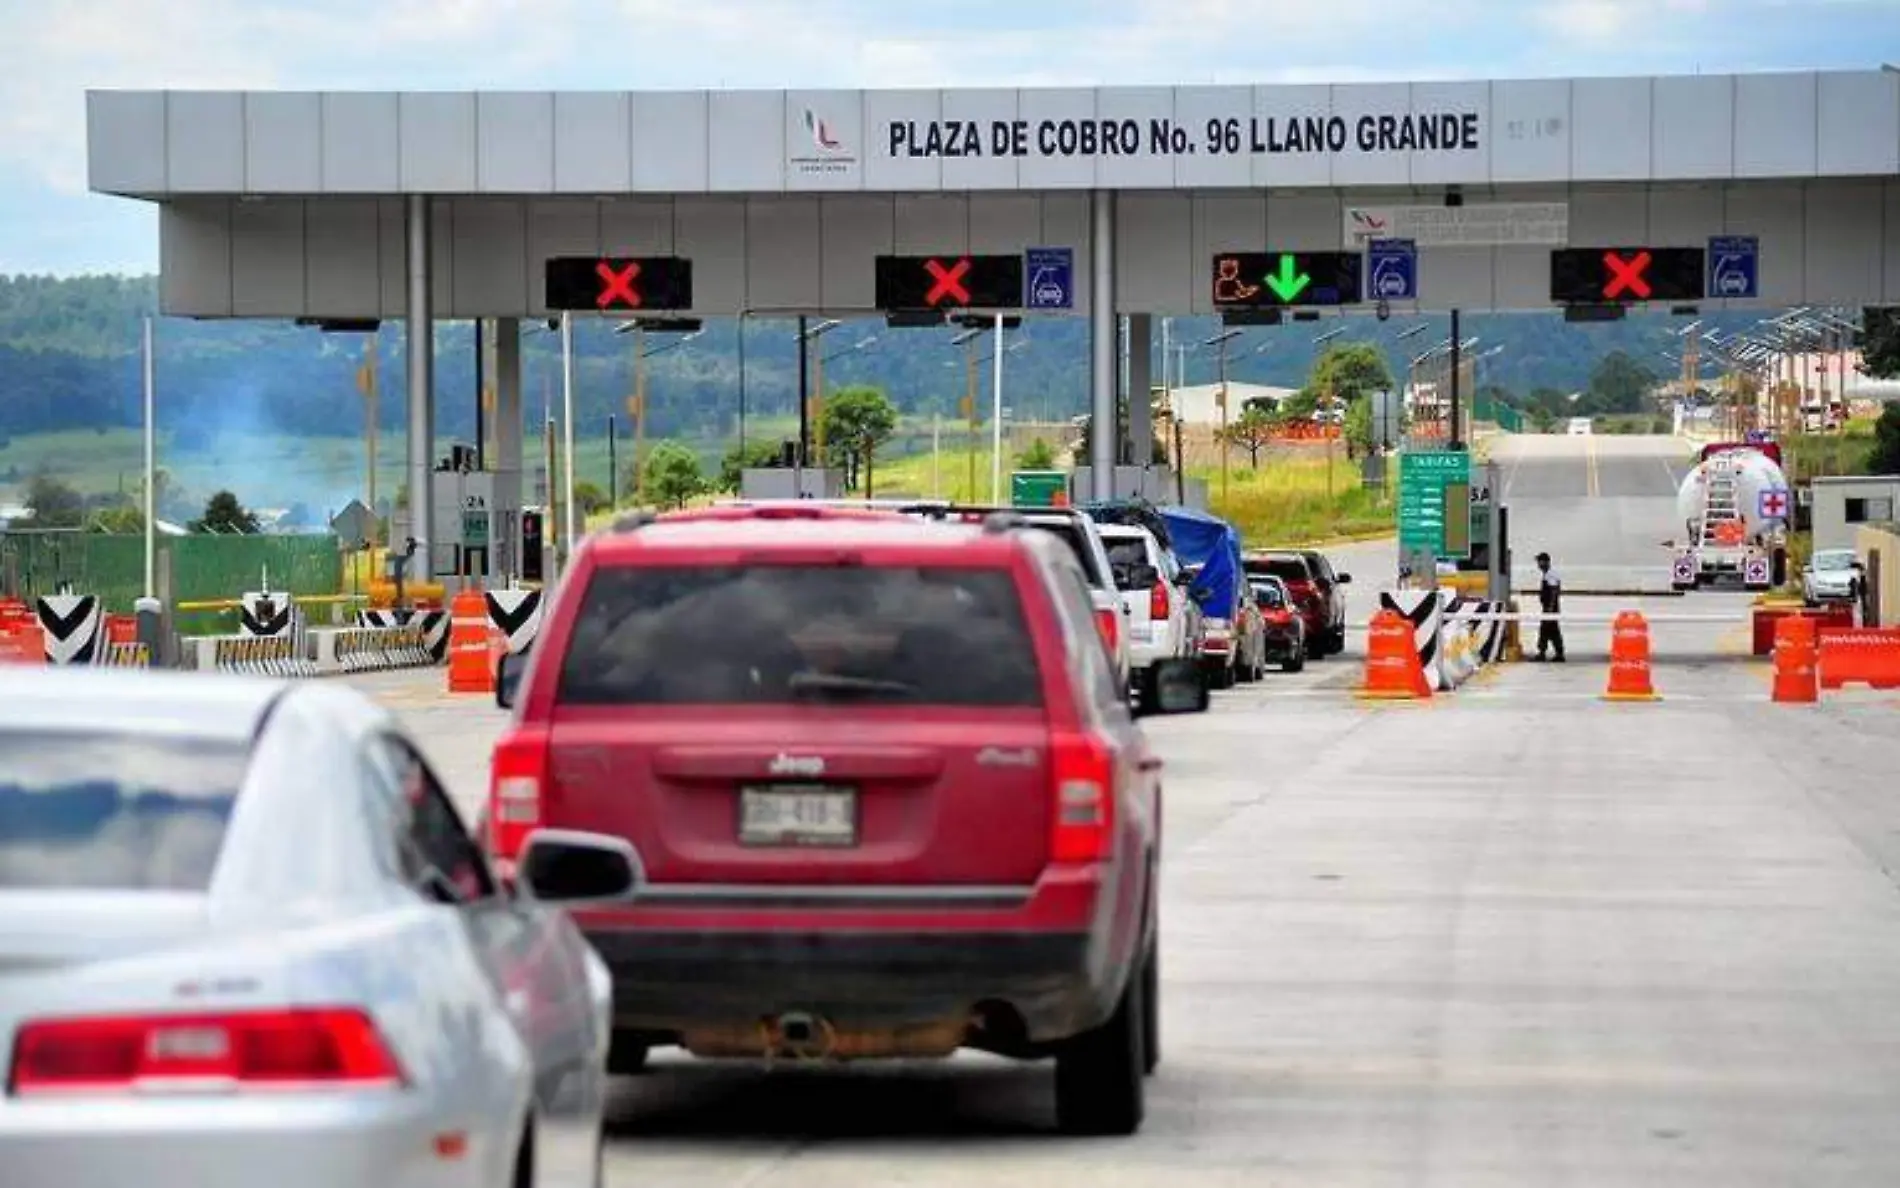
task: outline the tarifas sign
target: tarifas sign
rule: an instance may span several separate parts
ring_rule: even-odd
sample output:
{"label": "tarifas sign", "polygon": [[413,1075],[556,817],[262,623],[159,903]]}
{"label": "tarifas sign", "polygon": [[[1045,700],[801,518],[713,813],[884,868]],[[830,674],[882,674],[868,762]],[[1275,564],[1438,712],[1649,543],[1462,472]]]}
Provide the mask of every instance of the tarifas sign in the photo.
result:
{"label": "tarifas sign", "polygon": [[1481,148],[1482,119],[1475,110],[1423,113],[1372,113],[1350,118],[1338,115],[1260,116],[1218,116],[1192,123],[1169,118],[889,121],[878,138],[892,158],[1165,156],[1274,156],[1347,153],[1474,152]]}

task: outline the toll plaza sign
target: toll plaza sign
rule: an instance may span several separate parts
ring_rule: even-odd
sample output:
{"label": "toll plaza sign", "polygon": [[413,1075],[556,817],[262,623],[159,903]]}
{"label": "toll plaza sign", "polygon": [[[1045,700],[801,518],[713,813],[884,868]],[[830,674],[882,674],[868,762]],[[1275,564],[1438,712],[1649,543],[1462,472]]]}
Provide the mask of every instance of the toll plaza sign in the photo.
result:
{"label": "toll plaza sign", "polygon": [[1179,121],[1172,112],[1147,117],[989,120],[889,120],[873,134],[891,158],[1053,158],[1119,156],[1177,157],[1206,156],[1286,156],[1344,154],[1407,154],[1415,152],[1477,152],[1483,145],[1483,119],[1477,110],[1449,109],[1423,112],[1372,112],[1353,117],[1294,113],[1262,115],[1240,110],[1191,121]]}

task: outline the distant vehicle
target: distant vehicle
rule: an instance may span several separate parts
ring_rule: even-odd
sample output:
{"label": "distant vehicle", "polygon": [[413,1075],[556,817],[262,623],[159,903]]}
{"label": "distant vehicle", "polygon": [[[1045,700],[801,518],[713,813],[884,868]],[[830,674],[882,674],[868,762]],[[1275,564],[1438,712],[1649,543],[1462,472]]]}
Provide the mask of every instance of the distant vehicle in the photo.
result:
{"label": "distant vehicle", "polygon": [[[651,1049],[675,1044],[700,1057],[805,1060],[945,1057],[969,1047],[1021,1059],[1054,1058],[1057,1121],[1069,1133],[1132,1134],[1144,1119],[1144,1078],[1159,1062],[1158,897],[1162,810],[1160,768],[1094,628],[1089,585],[1070,546],[999,511],[980,524],[919,522],[904,515],[801,501],[635,517],[583,540],[546,613],[532,657],[504,657],[495,695],[515,716],[493,753],[489,841],[503,861],[538,830],[594,830],[624,839],[646,877],[633,903],[576,913],[580,926],[610,967],[615,992],[611,1070],[642,1068]],[[1200,712],[1209,702],[1192,662],[1162,661],[1160,712]]]}
{"label": "distant vehicle", "polygon": [[210,1185],[598,1184],[610,1008],[609,973],[556,901],[600,904],[632,893],[635,874],[620,841],[576,835],[526,839],[520,892],[502,887],[424,758],[389,713],[341,685],[77,668],[0,669],[0,979],[0,1166],[7,1185],[120,1184],[188,1188]]}
{"label": "distant vehicle", "polygon": [[1263,620],[1263,648],[1267,662],[1278,663],[1284,672],[1297,673],[1303,669],[1308,649],[1305,621],[1286,586],[1280,579],[1268,576],[1249,576],[1248,583],[1257,609]]}
{"label": "distant vehicle", "polygon": [[1568,420],[1567,434],[1575,436],[1588,435],[1593,434],[1593,423],[1591,418],[1585,417],[1573,417]]}
{"label": "distant vehicle", "polygon": [[1859,602],[1864,584],[1864,569],[1855,549],[1818,549],[1802,573],[1804,603],[1811,607],[1828,602]]}
{"label": "distant vehicle", "polygon": [[1677,514],[1686,537],[1675,554],[1671,584],[1682,591],[1736,578],[1747,589],[1768,589],[1787,580],[1787,525],[1793,510],[1792,492],[1780,463],[1781,449],[1777,443],[1717,442],[1703,447],[1699,460],[1682,479],[1678,492]]}

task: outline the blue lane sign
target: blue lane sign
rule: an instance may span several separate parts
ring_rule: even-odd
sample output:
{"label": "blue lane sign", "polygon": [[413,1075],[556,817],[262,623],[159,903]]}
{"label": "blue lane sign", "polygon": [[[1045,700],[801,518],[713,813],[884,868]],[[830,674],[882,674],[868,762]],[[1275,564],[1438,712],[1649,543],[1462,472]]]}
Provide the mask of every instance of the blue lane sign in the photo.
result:
{"label": "blue lane sign", "polygon": [[1367,273],[1366,296],[1379,302],[1416,300],[1417,295],[1417,257],[1415,241],[1407,239],[1372,239],[1366,244]]}
{"label": "blue lane sign", "polygon": [[1025,308],[1032,310],[1065,310],[1073,308],[1073,271],[1074,253],[1072,248],[1032,247],[1024,251],[1024,271],[1026,287]]}
{"label": "blue lane sign", "polygon": [[1759,238],[1751,236],[1710,237],[1708,244],[1708,264],[1707,295],[1712,298],[1753,299],[1759,296]]}

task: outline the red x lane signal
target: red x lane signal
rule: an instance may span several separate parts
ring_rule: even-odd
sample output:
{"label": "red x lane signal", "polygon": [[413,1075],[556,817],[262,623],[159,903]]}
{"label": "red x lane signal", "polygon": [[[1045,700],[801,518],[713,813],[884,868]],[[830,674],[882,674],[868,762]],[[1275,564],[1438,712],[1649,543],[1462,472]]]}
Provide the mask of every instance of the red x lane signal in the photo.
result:
{"label": "red x lane signal", "polygon": [[596,264],[595,271],[601,282],[601,288],[595,299],[596,308],[605,309],[617,305],[627,308],[639,308],[642,303],[641,295],[634,282],[642,270],[638,262],[628,261],[618,268],[608,261],[601,261]]}
{"label": "red x lane signal", "polygon": [[1626,259],[1615,251],[1605,251],[1603,258],[1606,274],[1603,295],[1605,299],[1616,299],[1626,291],[1636,299],[1648,300],[1653,292],[1645,275],[1652,260],[1651,252],[1643,250]]}
{"label": "red x lane signal", "polygon": [[546,308],[551,311],[599,312],[626,311],[671,311],[692,309],[692,265],[689,259],[677,257],[586,256],[549,258],[546,262]]}
{"label": "red x lane signal", "polygon": [[923,265],[933,282],[926,295],[926,303],[933,307],[943,304],[955,306],[968,306],[971,302],[971,295],[963,280],[971,269],[972,263],[968,257],[963,257],[947,267],[937,259],[927,259]]}

